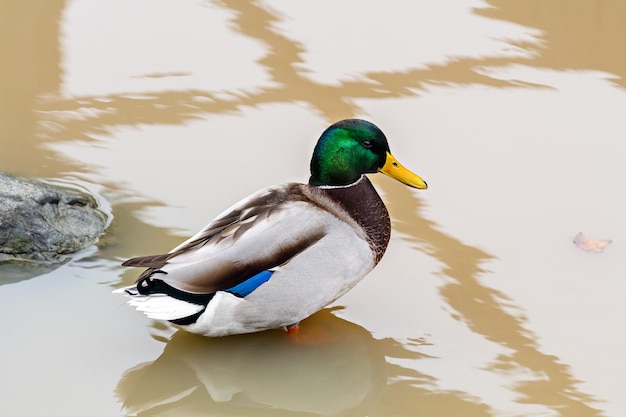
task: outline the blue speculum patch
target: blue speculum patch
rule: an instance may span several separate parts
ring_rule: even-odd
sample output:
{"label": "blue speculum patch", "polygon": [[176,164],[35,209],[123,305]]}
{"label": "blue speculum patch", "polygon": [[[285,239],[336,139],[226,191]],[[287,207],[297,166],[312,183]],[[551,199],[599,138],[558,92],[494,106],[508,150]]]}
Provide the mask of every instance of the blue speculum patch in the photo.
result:
{"label": "blue speculum patch", "polygon": [[257,289],[259,286],[268,281],[273,273],[273,271],[265,270],[237,285],[225,290],[226,291],[240,297],[245,297]]}

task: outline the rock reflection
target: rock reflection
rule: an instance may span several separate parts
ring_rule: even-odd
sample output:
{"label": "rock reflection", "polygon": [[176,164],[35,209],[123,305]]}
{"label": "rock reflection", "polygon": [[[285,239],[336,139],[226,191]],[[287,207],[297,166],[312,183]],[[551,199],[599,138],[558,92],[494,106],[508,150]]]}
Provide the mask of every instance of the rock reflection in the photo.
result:
{"label": "rock reflection", "polygon": [[[526,325],[522,310],[506,295],[481,283],[480,275],[486,272],[480,265],[493,257],[480,249],[467,245],[455,238],[440,231],[437,224],[414,214],[424,206],[419,198],[412,194],[413,204],[407,204],[407,194],[401,186],[386,183],[387,200],[394,219],[394,228],[404,234],[405,238],[418,249],[426,252],[441,262],[446,279],[440,290],[441,296],[454,311],[453,318],[462,322],[474,332],[507,349],[512,353],[499,355],[490,367],[494,372],[507,373],[516,381],[511,388],[519,394],[518,403],[543,405],[562,416],[601,416],[602,412],[588,405],[599,402],[578,388],[579,381],[574,376],[569,366],[559,362],[559,357],[541,352],[537,338]],[[531,378],[523,378],[530,374]]]}
{"label": "rock reflection", "polygon": [[36,277],[50,272],[60,267],[66,263],[68,259],[55,263],[39,263],[20,261],[4,261],[0,262],[0,285],[11,284]]}

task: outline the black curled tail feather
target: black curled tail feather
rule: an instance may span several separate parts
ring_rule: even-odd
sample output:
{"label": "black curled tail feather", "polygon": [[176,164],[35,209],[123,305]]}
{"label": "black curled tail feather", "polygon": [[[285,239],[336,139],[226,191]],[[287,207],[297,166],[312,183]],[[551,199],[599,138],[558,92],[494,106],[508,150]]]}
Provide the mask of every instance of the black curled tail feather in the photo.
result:
{"label": "black curled tail feather", "polygon": [[194,304],[206,306],[213,297],[215,293],[204,294],[206,293],[191,293],[177,289],[160,279],[154,278],[151,276],[139,279],[136,285],[137,292],[142,295],[163,294],[184,301]]}
{"label": "black curled tail feather", "polygon": [[[203,306],[204,308],[195,314],[177,319],[169,320],[171,322],[178,325],[188,325],[196,322],[200,315],[202,315],[206,309],[206,307],[215,294],[211,293],[207,294],[191,293],[180,290],[153,276],[154,273],[159,273],[168,274],[160,270],[153,270],[150,275],[140,278],[137,282],[135,287],[126,291],[131,295],[142,295],[146,296],[156,294],[163,294],[173,298],[194,304]],[[130,292],[136,289],[136,293]]]}

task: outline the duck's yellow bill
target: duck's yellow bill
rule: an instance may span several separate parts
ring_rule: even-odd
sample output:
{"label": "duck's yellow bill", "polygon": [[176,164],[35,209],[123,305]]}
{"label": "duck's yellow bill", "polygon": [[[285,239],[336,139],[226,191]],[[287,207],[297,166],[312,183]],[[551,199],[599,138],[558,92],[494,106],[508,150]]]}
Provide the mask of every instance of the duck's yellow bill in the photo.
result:
{"label": "duck's yellow bill", "polygon": [[403,166],[397,160],[391,153],[387,152],[386,161],[383,167],[379,169],[379,171],[411,187],[419,189],[427,189],[427,183],[420,177]]}

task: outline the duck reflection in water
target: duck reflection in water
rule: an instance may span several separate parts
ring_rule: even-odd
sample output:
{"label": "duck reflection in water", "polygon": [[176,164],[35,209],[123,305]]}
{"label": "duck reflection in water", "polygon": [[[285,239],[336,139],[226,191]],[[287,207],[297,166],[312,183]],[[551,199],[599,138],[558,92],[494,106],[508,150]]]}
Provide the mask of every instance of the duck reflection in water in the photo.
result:
{"label": "duck reflection in water", "polygon": [[153,415],[175,410],[177,415],[195,415],[193,409],[205,415],[210,410],[228,412],[254,408],[257,415],[279,415],[283,412],[296,412],[332,415],[366,406],[379,396],[386,383],[386,360],[372,335],[361,327],[334,316],[328,308],[311,317],[299,333],[287,338],[282,330],[220,338],[207,338],[180,331],[174,334],[161,355],[154,362],[141,364],[125,372],[115,391],[128,415]]}

